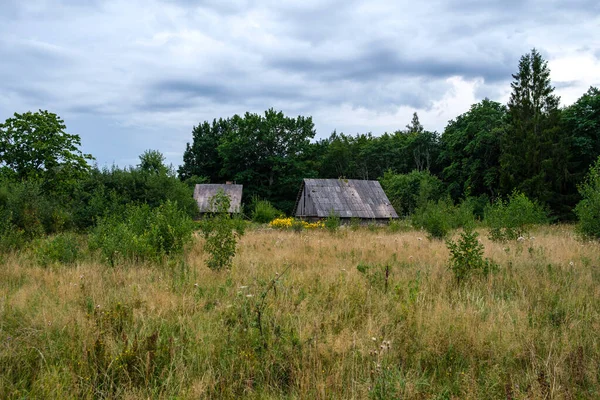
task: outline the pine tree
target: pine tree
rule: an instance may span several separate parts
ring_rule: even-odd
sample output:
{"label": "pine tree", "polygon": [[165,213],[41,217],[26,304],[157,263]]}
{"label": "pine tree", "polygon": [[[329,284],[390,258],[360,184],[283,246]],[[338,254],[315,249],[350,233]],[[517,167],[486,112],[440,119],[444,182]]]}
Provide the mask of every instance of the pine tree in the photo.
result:
{"label": "pine tree", "polygon": [[559,124],[560,113],[559,108],[559,97],[555,95],[550,79],[550,72],[547,63],[536,49],[520,58],[518,73],[513,74],[512,91],[508,105],[509,119],[510,123],[502,144],[501,165],[501,189],[505,195],[516,189],[528,196],[549,204],[556,210],[560,203],[560,193],[564,186],[566,171],[566,160],[564,139]]}

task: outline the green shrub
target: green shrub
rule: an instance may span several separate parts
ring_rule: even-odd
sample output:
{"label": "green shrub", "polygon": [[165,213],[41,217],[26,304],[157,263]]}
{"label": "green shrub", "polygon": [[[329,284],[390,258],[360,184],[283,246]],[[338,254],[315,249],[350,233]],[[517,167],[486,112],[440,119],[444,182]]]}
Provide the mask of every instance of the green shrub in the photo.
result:
{"label": "green shrub", "polygon": [[485,210],[485,223],[490,229],[490,240],[499,241],[514,240],[525,235],[530,227],[535,224],[547,223],[548,219],[546,210],[538,203],[530,200],[525,194],[515,191],[509,196],[507,201],[499,200],[492,205],[488,205]]}
{"label": "green shrub", "polygon": [[583,184],[579,188],[582,199],[575,208],[575,212],[579,220],[577,229],[584,237],[600,239],[600,156],[591,168]]}
{"label": "green shrub", "polygon": [[441,200],[437,202],[429,201],[423,206],[418,208],[415,212],[412,218],[413,225],[418,228],[425,229],[430,238],[438,239],[442,239],[446,237],[452,227],[451,215],[449,211],[451,204],[444,200]]}
{"label": "green shrub", "polygon": [[475,222],[473,211],[473,205],[468,202],[463,202],[457,206],[453,204],[451,198],[447,198],[435,202],[429,201],[415,211],[412,217],[413,226],[425,229],[431,238],[442,239],[447,236],[450,230],[461,228],[470,228],[474,226]]}
{"label": "green shrub", "polygon": [[90,235],[90,249],[100,251],[104,259],[112,266],[121,261],[138,262],[148,261],[155,262],[160,262],[171,256],[181,255],[185,246],[192,238],[194,224],[185,211],[179,209],[176,203],[169,201],[152,210],[148,205],[134,206],[128,206],[123,215],[111,215],[101,219]]}
{"label": "green shrub", "polygon": [[350,220],[350,228],[352,231],[356,231],[360,228],[361,224],[361,219],[357,217],[351,217]]}
{"label": "green shrub", "polygon": [[453,273],[456,279],[459,283],[471,277],[473,274],[478,273],[487,276],[492,269],[495,268],[495,264],[488,259],[484,259],[483,254],[484,248],[478,239],[479,234],[470,228],[466,228],[456,243],[450,240],[445,243],[450,252],[450,261],[449,266]]}
{"label": "green shrub", "polygon": [[66,265],[73,264],[77,261],[81,254],[79,238],[73,233],[61,233],[51,238],[43,239],[37,248],[36,253],[38,261],[41,265],[46,266],[53,264],[64,264]]}
{"label": "green shrub", "polygon": [[410,229],[410,225],[404,220],[397,219],[395,220],[390,220],[389,224],[388,225],[388,231],[392,233],[403,232],[409,231]]}
{"label": "green shrub", "polygon": [[277,218],[283,215],[281,211],[277,210],[269,201],[265,200],[261,200],[255,196],[252,201],[252,208],[251,217],[252,221],[259,223],[268,223]]}
{"label": "green shrub", "polygon": [[332,210],[329,214],[327,218],[325,219],[324,224],[325,228],[329,230],[331,233],[336,232],[339,228],[341,224],[341,220],[339,216]]}
{"label": "green shrub", "polygon": [[210,200],[212,212],[201,224],[201,228],[205,241],[204,250],[208,252],[209,257],[206,263],[209,268],[213,270],[220,270],[231,267],[233,258],[235,256],[238,239],[242,236],[244,232],[237,218],[233,218],[229,213],[230,197],[221,190]]}

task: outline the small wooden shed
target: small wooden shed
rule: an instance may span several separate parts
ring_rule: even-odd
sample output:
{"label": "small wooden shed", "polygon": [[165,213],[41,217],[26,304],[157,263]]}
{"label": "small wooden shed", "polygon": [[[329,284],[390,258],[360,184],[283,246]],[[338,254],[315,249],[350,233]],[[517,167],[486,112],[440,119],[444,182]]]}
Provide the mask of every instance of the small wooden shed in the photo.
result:
{"label": "small wooden shed", "polygon": [[358,218],[372,220],[382,220],[397,219],[398,216],[378,181],[343,179],[304,179],[296,203],[295,216],[300,218],[309,219],[327,218],[332,213],[343,219]]}
{"label": "small wooden shed", "polygon": [[221,189],[230,199],[229,213],[236,213],[240,212],[242,199],[243,185],[239,184],[228,184],[196,184],[195,187],[193,196],[197,203],[201,214],[211,212],[210,205],[210,201]]}

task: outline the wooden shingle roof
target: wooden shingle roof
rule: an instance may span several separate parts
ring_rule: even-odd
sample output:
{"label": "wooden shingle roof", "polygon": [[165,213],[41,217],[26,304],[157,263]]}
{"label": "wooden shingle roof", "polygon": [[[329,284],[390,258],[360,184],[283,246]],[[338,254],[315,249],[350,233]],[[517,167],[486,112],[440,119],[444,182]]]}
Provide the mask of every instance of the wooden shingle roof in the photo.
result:
{"label": "wooden shingle roof", "polygon": [[196,184],[193,196],[197,203],[201,213],[211,212],[210,203],[211,198],[216,195],[219,190],[223,190],[224,193],[230,197],[230,205],[229,212],[234,213],[239,212],[241,208],[241,204],[243,188],[243,185],[235,184]]}
{"label": "wooden shingle roof", "polygon": [[[300,217],[310,217],[327,218],[332,212],[342,218],[385,219],[398,218],[397,214],[378,181],[343,179],[304,179],[296,207],[296,215]],[[308,202],[310,206],[298,207],[300,201]]]}

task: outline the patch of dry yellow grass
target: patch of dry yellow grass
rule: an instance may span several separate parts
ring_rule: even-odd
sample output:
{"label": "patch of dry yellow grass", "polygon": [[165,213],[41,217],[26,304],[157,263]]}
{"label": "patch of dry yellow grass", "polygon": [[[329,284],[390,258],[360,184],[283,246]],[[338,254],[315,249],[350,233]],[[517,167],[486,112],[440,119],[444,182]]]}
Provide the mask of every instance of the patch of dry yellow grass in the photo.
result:
{"label": "patch of dry yellow grass", "polygon": [[[333,235],[324,231],[251,230],[241,239],[232,271],[214,272],[205,267],[201,239],[189,251],[185,265],[107,267],[91,261],[72,266],[38,267],[27,254],[6,256],[0,272],[0,316],[0,365],[3,370],[0,391],[3,397],[46,397],[60,393],[69,397],[116,397],[135,398],[180,396],[184,398],[395,398],[593,398],[599,396],[600,353],[600,247],[597,242],[578,242],[570,226],[540,227],[522,242],[493,243],[480,231],[486,255],[500,265],[498,273],[458,286],[447,266],[448,252],[444,242],[428,240],[424,233],[415,231],[392,234],[382,230],[343,230]],[[152,351],[139,352],[135,367],[144,371],[141,378],[111,369],[136,337],[140,343],[157,331],[166,355],[161,365]],[[89,365],[99,337],[106,341],[108,367],[103,376]],[[383,265],[390,265],[388,291],[384,291]],[[124,305],[123,327],[117,320],[118,303]],[[367,275],[356,270],[359,263],[372,266]],[[261,327],[257,320],[257,309],[261,309]],[[24,381],[14,382],[19,373]]]}

